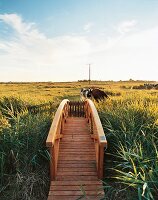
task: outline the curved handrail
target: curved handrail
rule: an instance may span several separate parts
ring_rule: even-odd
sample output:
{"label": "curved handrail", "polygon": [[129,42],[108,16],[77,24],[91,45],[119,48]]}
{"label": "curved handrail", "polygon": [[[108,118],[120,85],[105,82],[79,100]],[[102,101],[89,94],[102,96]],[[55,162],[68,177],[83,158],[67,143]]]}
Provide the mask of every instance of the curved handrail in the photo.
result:
{"label": "curved handrail", "polygon": [[59,148],[60,138],[62,138],[62,133],[64,125],[65,121],[66,123],[66,119],[68,116],[68,106],[69,100],[65,99],[60,103],[60,104],[57,110],[51,126],[50,129],[46,142],[46,146],[49,147],[50,157],[51,160],[50,165],[50,174],[51,180],[55,180],[57,172],[58,157],[59,153]]}
{"label": "curved handrail", "polygon": [[86,107],[86,111],[87,115],[86,115],[88,119],[88,115],[91,114],[91,117],[93,117],[94,122],[96,126],[96,132],[98,137],[97,140],[98,138],[100,145],[101,143],[107,145],[107,142],[106,137],[104,133],[104,132],[99,116],[96,108],[93,102],[91,101],[93,100],[88,99],[86,101],[85,99]]}
{"label": "curved handrail", "polygon": [[[62,114],[66,115],[67,114],[68,116],[68,110],[66,109],[66,105],[67,105],[69,101],[68,99],[64,99],[60,104],[57,110],[51,126],[49,132],[46,142],[46,146],[49,147],[51,147],[53,145],[57,135],[58,129],[62,120],[61,118],[63,117]],[[67,112],[64,112],[65,111]]]}
{"label": "curved handrail", "polygon": [[97,111],[95,106],[92,100],[88,99],[86,100],[85,101],[85,107],[86,117],[88,120],[89,125],[90,123],[90,128],[91,136],[94,140],[95,145],[96,159],[98,175],[99,178],[103,178],[103,172],[104,154],[104,148],[107,148],[107,142],[102,125]]}

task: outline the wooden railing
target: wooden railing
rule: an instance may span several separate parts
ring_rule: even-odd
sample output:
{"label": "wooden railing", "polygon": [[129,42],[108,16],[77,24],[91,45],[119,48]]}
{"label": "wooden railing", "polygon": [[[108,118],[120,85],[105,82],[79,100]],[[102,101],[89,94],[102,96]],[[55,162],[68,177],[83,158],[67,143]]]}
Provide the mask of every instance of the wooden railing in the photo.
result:
{"label": "wooden railing", "polygon": [[58,108],[49,132],[46,143],[46,146],[49,147],[51,160],[50,163],[50,172],[51,180],[55,180],[56,175],[57,171],[58,156],[59,152],[59,147],[60,139],[62,138],[63,134],[63,128],[65,123],[68,116],[72,117],[86,117],[89,124],[90,133],[93,140],[95,144],[96,159],[98,178],[101,179],[103,178],[103,174],[104,154],[104,150],[107,146],[107,142],[100,119],[98,115],[98,113],[93,102],[89,99],[83,102],[70,102],[70,101],[66,99],[61,102],[61,103]]}
{"label": "wooden railing", "polygon": [[68,117],[69,104],[69,100],[66,99],[62,101],[59,106],[54,117],[53,122],[50,129],[46,142],[46,146],[49,147],[51,161],[50,159],[50,172],[51,180],[55,180],[56,175],[57,171],[58,156],[59,152],[59,146],[60,140],[62,137],[62,135],[63,127],[67,117]]}
{"label": "wooden railing", "polygon": [[95,144],[96,160],[97,168],[98,178],[102,179],[103,177],[104,158],[104,149],[107,148],[107,142],[102,125],[100,119],[98,115],[98,113],[94,104],[91,100],[87,99],[85,102],[85,117],[87,118],[89,125],[91,136],[93,139]]}
{"label": "wooden railing", "polygon": [[85,109],[84,108],[85,102],[70,101],[69,104],[69,116],[72,117],[84,117],[85,115]]}

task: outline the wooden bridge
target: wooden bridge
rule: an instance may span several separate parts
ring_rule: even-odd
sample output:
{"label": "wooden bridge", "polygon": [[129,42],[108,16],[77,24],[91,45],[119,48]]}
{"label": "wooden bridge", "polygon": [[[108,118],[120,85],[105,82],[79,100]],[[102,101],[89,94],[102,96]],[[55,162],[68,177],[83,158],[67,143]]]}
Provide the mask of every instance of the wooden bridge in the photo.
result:
{"label": "wooden bridge", "polygon": [[68,100],[63,100],[58,108],[56,113],[47,138],[46,144],[49,148],[51,157],[50,166],[50,172],[51,180],[50,189],[49,193],[48,200],[72,200],[83,199],[98,200],[104,198],[104,193],[102,181],[103,175],[104,149],[106,148],[107,144],[106,138],[96,109],[92,101],[91,100],[87,100],[83,102],[72,102]]}

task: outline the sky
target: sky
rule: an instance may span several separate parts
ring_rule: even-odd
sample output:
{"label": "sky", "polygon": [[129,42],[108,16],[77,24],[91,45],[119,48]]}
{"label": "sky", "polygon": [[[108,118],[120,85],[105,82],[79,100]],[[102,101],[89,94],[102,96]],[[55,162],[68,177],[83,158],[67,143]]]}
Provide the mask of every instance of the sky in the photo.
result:
{"label": "sky", "polygon": [[0,82],[19,81],[75,81],[88,79],[88,64],[91,64],[91,79],[96,80],[112,80],[116,81],[133,79],[134,80],[151,80],[158,81],[158,0],[0,0]]}

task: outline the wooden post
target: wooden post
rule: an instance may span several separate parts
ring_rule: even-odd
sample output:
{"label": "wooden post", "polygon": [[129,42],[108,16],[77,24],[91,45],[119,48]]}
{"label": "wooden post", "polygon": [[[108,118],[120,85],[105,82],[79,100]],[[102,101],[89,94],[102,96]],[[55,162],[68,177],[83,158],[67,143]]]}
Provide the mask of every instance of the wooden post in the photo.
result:
{"label": "wooden post", "polygon": [[101,179],[103,178],[103,174],[104,164],[104,144],[100,144],[99,147],[99,152],[98,157],[99,155],[98,162],[98,178]]}
{"label": "wooden post", "polygon": [[52,146],[52,148],[51,146],[49,150],[50,152],[50,177],[51,181],[55,180],[55,174],[56,176],[55,171],[56,171],[55,168],[56,163],[55,162],[55,153],[54,146]]}

